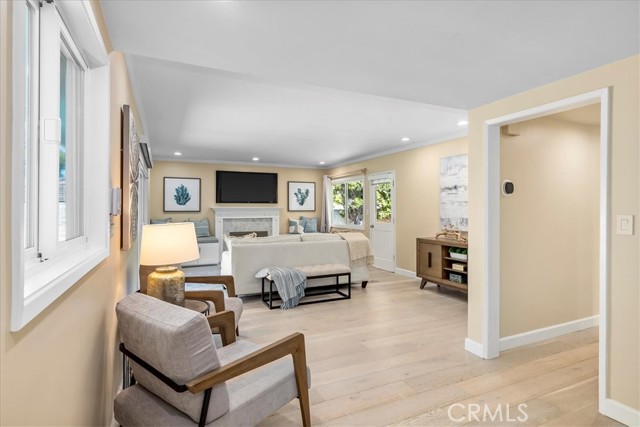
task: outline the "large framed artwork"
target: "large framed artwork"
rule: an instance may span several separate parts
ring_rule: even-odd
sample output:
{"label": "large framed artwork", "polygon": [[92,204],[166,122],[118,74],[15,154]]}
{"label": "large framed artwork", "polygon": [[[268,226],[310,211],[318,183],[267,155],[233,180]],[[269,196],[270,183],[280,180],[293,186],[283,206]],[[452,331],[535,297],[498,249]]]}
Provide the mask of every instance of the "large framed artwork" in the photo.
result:
{"label": "large framed artwork", "polygon": [[139,137],[133,114],[130,106],[126,104],[122,106],[121,116],[122,120],[121,124],[122,132],[121,161],[121,178],[122,200],[121,229],[121,249],[125,251],[129,251],[137,236],[138,222],[138,191],[139,165]]}
{"label": "large framed artwork", "polygon": [[315,182],[300,182],[288,181],[288,211],[315,211]]}
{"label": "large framed artwork", "polygon": [[163,185],[163,212],[201,212],[201,207],[200,201],[201,199],[201,178],[165,177]]}
{"label": "large framed artwork", "polygon": [[440,223],[441,229],[448,228],[454,228],[461,231],[468,231],[468,154],[445,157],[440,159]]}

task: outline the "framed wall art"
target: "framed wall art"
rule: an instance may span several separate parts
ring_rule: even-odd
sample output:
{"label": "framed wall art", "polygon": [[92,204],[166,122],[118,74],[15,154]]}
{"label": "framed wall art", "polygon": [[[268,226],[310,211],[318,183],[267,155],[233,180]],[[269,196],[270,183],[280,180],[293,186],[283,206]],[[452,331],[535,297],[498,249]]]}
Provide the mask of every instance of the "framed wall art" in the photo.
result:
{"label": "framed wall art", "polygon": [[440,158],[440,224],[441,230],[449,226],[461,231],[468,231],[468,155],[459,155]]}
{"label": "framed wall art", "polygon": [[201,212],[201,178],[165,177],[163,184],[163,212]]}
{"label": "framed wall art", "polygon": [[137,236],[138,222],[138,181],[140,168],[139,163],[139,137],[134,117],[130,106],[126,104],[122,106],[121,114],[122,122],[121,169],[122,173],[121,178],[122,200],[121,211],[121,249],[125,251],[129,251]]}
{"label": "framed wall art", "polygon": [[288,211],[315,211],[315,182],[302,182],[288,181]]}

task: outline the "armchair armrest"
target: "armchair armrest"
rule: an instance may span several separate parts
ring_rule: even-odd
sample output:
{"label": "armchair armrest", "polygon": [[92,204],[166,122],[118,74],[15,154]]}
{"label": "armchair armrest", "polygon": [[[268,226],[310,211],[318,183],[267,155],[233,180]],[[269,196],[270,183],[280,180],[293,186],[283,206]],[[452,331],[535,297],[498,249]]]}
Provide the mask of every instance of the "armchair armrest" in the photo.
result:
{"label": "armchair armrest", "polygon": [[308,392],[308,384],[304,335],[300,333],[295,333],[286,337],[217,369],[209,372],[185,384],[188,390],[194,394],[202,392],[216,385],[260,367],[291,354],[293,359],[296,384],[301,407],[303,422],[304,426],[310,426],[310,416]]}
{"label": "armchair armrest", "polygon": [[223,347],[236,341],[235,328],[235,314],[231,311],[222,311],[209,315],[206,317],[212,332],[219,332],[222,340]]}
{"label": "armchair armrest", "polygon": [[227,293],[229,297],[236,297],[235,288],[235,284],[233,276],[229,275],[221,275],[219,276],[186,276],[186,282],[194,283],[215,284],[221,284],[225,285],[227,289]]}
{"label": "armchair armrest", "polygon": [[[222,290],[189,290],[185,292],[185,298],[194,299],[205,301],[212,301],[215,307],[215,312],[221,312],[225,311],[224,294]],[[188,279],[192,283],[196,283],[189,279]]]}

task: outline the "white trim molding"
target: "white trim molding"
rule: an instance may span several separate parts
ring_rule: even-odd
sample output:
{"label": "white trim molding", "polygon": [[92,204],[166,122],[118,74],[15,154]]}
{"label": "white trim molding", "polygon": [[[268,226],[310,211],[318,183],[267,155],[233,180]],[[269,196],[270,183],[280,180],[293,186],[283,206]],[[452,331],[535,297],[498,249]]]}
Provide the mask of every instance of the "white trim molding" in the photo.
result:
{"label": "white trim molding", "polygon": [[398,268],[396,266],[395,273],[414,279],[418,278],[417,277],[416,272],[409,270]]}
{"label": "white trim molding", "polygon": [[538,329],[522,333],[500,338],[500,351],[506,350],[526,345],[551,339],[560,336],[597,326],[599,325],[599,315],[595,315],[589,317]]}
{"label": "white trim molding", "polygon": [[465,338],[465,341],[464,346],[465,350],[481,358],[482,358],[486,359],[484,349],[482,344],[470,339],[471,338]]}
{"label": "white trim molding", "polygon": [[484,124],[484,221],[485,232],[483,240],[485,270],[483,292],[482,344],[485,358],[497,357],[503,345],[516,346],[536,336],[540,337],[554,329],[559,332],[565,326],[557,327],[546,332],[533,331],[525,336],[506,337],[504,341],[499,338],[500,322],[500,217],[500,127],[557,113],[589,105],[600,103],[600,160],[599,173],[600,177],[599,190],[600,194],[599,207],[599,351],[599,394],[600,410],[603,414],[616,419],[617,410],[608,412],[612,406],[602,403],[609,400],[607,387],[609,362],[608,351],[610,344],[608,328],[609,313],[610,241],[610,191],[611,173],[610,158],[611,136],[611,86],[488,120]]}
{"label": "white trim molding", "polygon": [[599,412],[609,417],[629,426],[636,427],[640,426],[640,411],[632,408],[612,399],[607,399],[599,401]]}

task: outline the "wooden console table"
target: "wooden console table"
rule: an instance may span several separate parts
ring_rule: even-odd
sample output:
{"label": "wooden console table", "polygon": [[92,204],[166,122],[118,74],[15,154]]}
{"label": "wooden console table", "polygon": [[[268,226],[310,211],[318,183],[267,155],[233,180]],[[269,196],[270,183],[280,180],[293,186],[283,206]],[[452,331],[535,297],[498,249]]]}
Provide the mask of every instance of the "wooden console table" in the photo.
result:
{"label": "wooden console table", "polygon": [[[416,275],[422,279],[420,286],[422,290],[428,281],[429,282],[455,289],[465,293],[468,291],[468,256],[464,256],[450,253],[450,248],[469,248],[467,243],[454,240],[427,238],[417,238],[416,257]],[[461,283],[450,279],[456,276],[461,279]]]}

